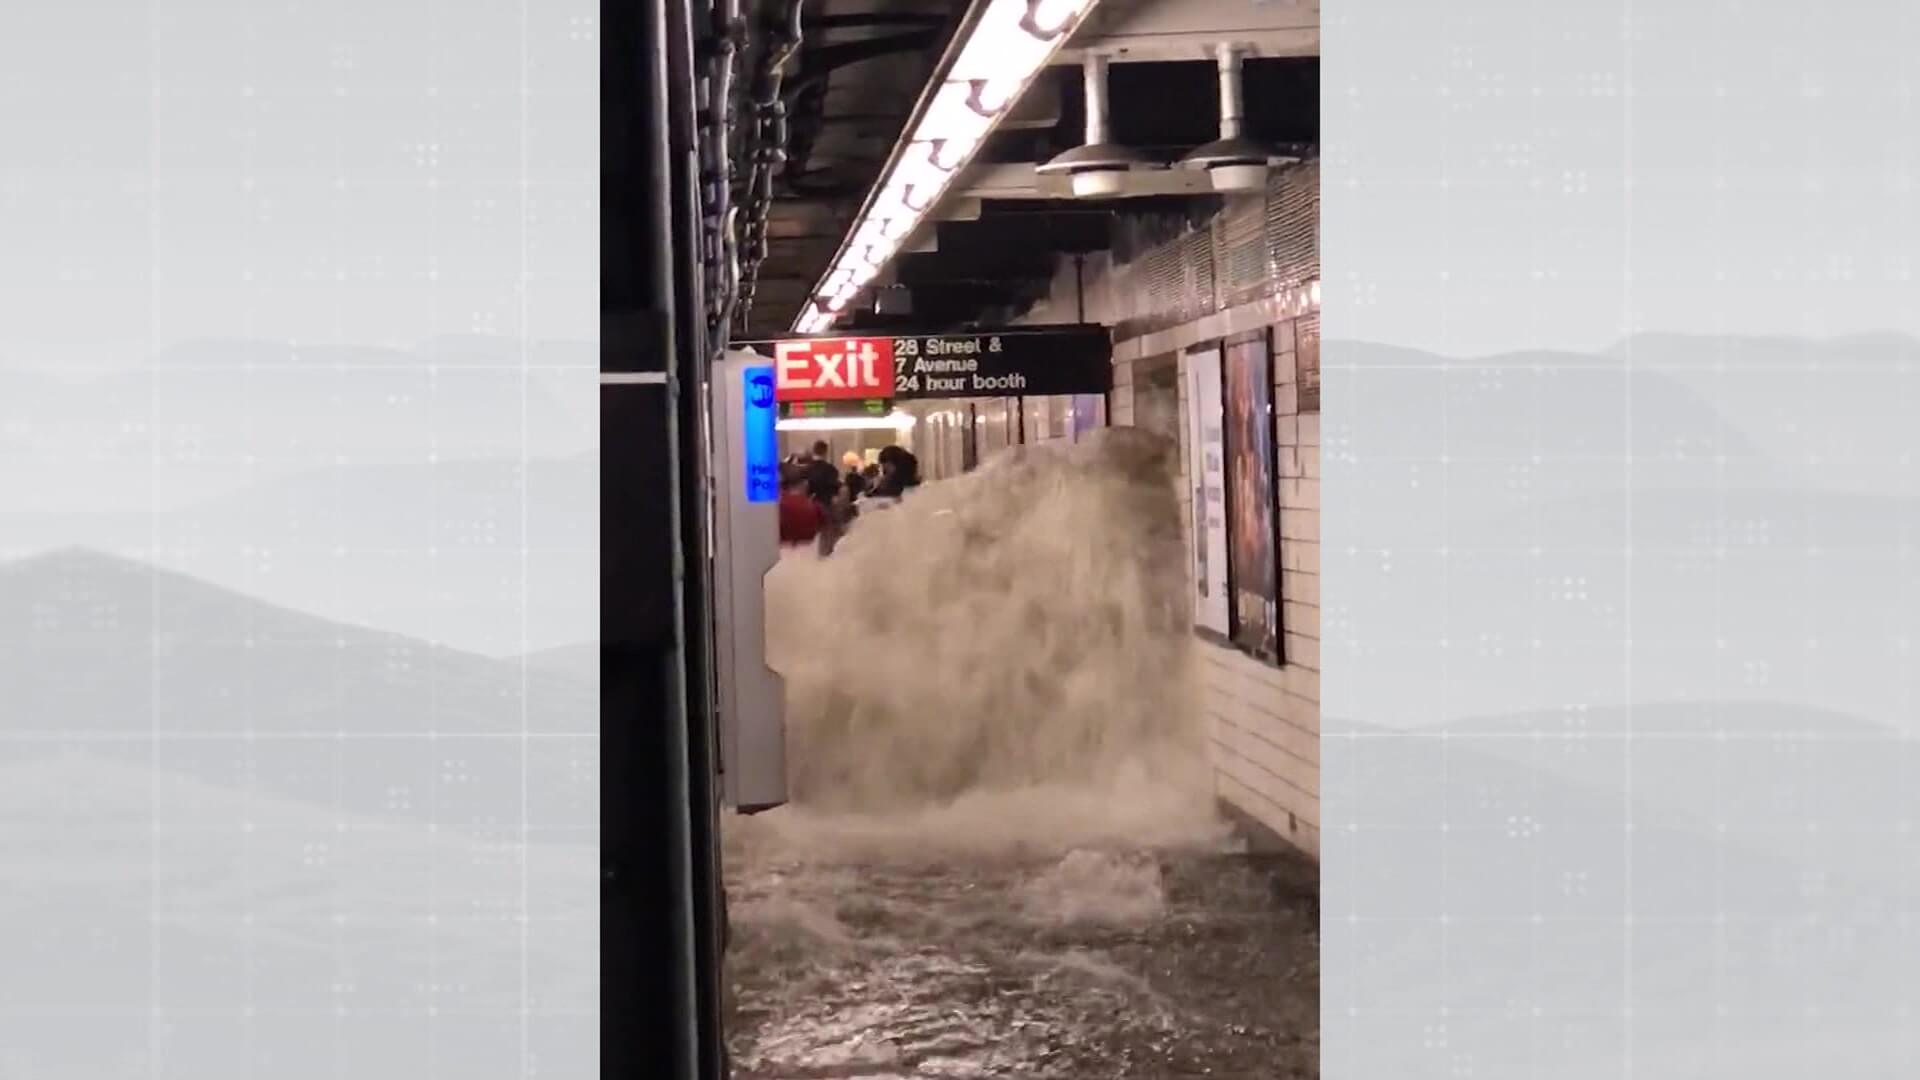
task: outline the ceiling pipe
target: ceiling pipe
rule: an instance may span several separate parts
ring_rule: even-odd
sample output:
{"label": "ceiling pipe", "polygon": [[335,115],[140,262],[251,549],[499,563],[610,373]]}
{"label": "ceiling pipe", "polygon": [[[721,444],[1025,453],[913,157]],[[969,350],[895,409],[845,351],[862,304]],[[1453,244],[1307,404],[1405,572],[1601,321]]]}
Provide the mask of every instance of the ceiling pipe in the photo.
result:
{"label": "ceiling pipe", "polygon": [[[723,346],[741,294],[737,204],[733,203],[734,175],[730,145],[736,137],[732,117],[735,70],[748,35],[739,0],[719,0],[713,6],[708,36],[698,46],[707,63],[702,84],[705,95],[698,130],[702,195],[702,240],[706,273],[709,351],[717,353]],[[751,286],[746,291],[750,302]]]}
{"label": "ceiling pipe", "polygon": [[1206,172],[1214,190],[1225,193],[1257,192],[1264,189],[1270,167],[1299,162],[1299,158],[1287,155],[1265,144],[1246,137],[1243,132],[1245,115],[1242,72],[1241,45],[1223,41],[1216,48],[1220,105],[1219,138],[1192,151],[1177,164],[1181,168]]}
{"label": "ceiling pipe", "polygon": [[1083,145],[1071,149],[1036,167],[1039,175],[1065,175],[1069,177],[1073,194],[1081,198],[1111,197],[1121,193],[1127,172],[1158,167],[1155,163],[1133,148],[1109,142],[1107,83],[1108,57],[1091,54],[1084,59],[1085,110],[1085,140]]}
{"label": "ceiling pipe", "polygon": [[[739,103],[744,140],[742,155],[747,175],[728,179],[740,187],[738,202],[722,219],[726,224],[725,242],[733,249],[728,273],[732,286],[726,311],[735,325],[745,327],[756,297],[759,268],[767,256],[767,222],[773,199],[774,171],[786,163],[790,131],[782,89],[788,65],[803,44],[802,0],[760,0],[751,26],[761,41],[743,101]],[[728,1],[737,13],[737,0]]]}
{"label": "ceiling pipe", "polygon": [[1228,141],[1240,138],[1243,133],[1244,109],[1241,57],[1237,48],[1229,43],[1223,43],[1217,50],[1218,79],[1220,103],[1220,118],[1219,127],[1221,140]]}

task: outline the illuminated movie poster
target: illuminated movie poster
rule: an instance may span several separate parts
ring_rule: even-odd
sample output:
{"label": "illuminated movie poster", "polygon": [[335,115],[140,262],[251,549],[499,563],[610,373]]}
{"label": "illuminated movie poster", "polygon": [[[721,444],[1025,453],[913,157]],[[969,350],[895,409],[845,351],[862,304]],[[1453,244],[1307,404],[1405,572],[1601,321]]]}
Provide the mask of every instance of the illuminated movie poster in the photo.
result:
{"label": "illuminated movie poster", "polygon": [[1192,407],[1187,411],[1189,457],[1188,474],[1192,504],[1192,580],[1195,591],[1194,626],[1201,633],[1225,639],[1230,631],[1226,481],[1222,400],[1221,357],[1218,345],[1190,351],[1185,364]]}
{"label": "illuminated movie poster", "polygon": [[1224,351],[1228,514],[1234,641],[1246,649],[1267,658],[1278,659],[1279,619],[1275,505],[1275,457],[1271,358],[1265,333],[1255,338],[1228,344]]}

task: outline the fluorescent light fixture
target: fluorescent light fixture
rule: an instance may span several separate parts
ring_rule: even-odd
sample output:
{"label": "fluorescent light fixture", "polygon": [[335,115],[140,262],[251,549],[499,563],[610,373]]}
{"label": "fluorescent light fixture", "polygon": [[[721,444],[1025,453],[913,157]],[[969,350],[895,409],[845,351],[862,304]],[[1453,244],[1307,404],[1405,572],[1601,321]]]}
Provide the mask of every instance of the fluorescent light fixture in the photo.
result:
{"label": "fluorescent light fixture", "polygon": [[1034,28],[1047,35],[1056,34],[1067,26],[1081,11],[1085,5],[1077,3],[1073,0],[1039,0],[1030,13],[1030,18]]}
{"label": "fluorescent light fixture", "polygon": [[997,112],[986,112],[975,106],[976,95],[972,82],[949,80],[942,85],[916,133],[916,141],[940,140],[949,143],[961,144],[969,148],[983,139],[997,117]]}
{"label": "fluorescent light fixture", "polygon": [[951,60],[922,100],[919,110],[829,268],[795,322],[794,332],[811,335],[829,329],[860,291],[870,284],[921,224],[996,125],[1075,30],[1098,0],[974,0],[977,16],[964,26],[947,54]]}
{"label": "fluorescent light fixture", "polygon": [[1124,173],[1107,169],[1071,174],[1069,182],[1071,191],[1078,198],[1096,198],[1116,195],[1124,189]]}
{"label": "fluorescent light fixture", "polygon": [[1207,169],[1211,185],[1215,191],[1242,193],[1260,192],[1265,189],[1270,169],[1265,163],[1252,164],[1238,163],[1217,165]]}
{"label": "fluorescent light fixture", "polygon": [[864,249],[880,243],[884,240],[883,230],[885,229],[887,219],[869,217],[864,219],[854,233],[853,247]]}
{"label": "fluorescent light fixture", "polygon": [[776,422],[776,429],[783,431],[895,430],[904,432],[911,429],[916,421],[912,415],[896,409],[886,416],[802,417],[781,419]]}
{"label": "fluorescent light fixture", "polygon": [[972,88],[969,106],[982,114],[992,116],[1006,109],[1013,101],[1020,88],[1013,80],[1002,76],[990,76],[983,79],[970,80],[969,84]]}

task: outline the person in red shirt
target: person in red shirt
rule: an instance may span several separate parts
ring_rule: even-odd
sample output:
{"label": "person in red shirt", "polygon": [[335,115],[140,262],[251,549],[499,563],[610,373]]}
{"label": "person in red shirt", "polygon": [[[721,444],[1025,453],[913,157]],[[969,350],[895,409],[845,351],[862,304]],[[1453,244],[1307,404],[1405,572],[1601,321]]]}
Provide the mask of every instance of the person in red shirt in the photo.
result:
{"label": "person in red shirt", "polygon": [[780,541],[783,546],[805,545],[814,542],[824,524],[824,510],[809,492],[809,476],[802,470],[793,470],[785,476],[783,493],[778,506]]}

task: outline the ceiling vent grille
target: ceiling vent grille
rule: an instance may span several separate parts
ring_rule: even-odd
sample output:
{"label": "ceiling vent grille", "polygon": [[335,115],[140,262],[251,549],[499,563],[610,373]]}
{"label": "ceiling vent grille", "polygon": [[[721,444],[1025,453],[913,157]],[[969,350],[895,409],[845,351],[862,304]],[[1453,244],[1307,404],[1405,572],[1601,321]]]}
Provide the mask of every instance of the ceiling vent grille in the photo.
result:
{"label": "ceiling vent grille", "polygon": [[1311,162],[1279,171],[1269,184],[1266,199],[1266,239],[1274,287],[1283,290],[1303,286],[1320,279],[1319,240],[1320,195],[1318,162]]}
{"label": "ceiling vent grille", "polygon": [[1225,210],[1215,219],[1213,230],[1213,251],[1219,278],[1219,301],[1227,306],[1258,298],[1270,284],[1270,246],[1267,227],[1268,202],[1263,196],[1232,199]]}
{"label": "ceiling vent grille", "polygon": [[1312,162],[1275,169],[1263,193],[1231,198],[1205,225],[1187,225],[1171,215],[1120,219],[1115,225],[1113,300],[1121,339],[1190,322],[1226,308],[1290,293],[1317,282],[1320,274],[1318,165]]}

